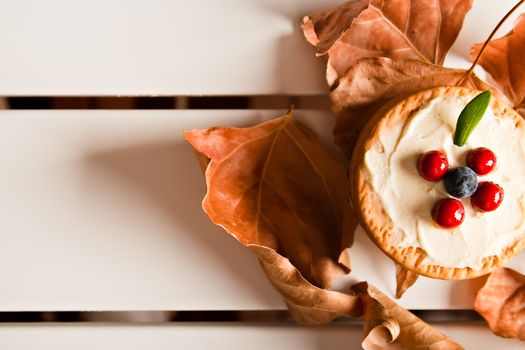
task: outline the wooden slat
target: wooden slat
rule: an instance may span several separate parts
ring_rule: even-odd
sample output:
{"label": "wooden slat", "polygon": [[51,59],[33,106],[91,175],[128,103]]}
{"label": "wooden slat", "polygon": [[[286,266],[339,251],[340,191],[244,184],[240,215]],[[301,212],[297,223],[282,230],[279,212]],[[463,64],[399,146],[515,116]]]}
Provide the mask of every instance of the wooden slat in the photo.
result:
{"label": "wooden slat", "polygon": [[[79,310],[255,310],[282,309],[286,306],[266,280],[255,258],[235,240],[210,223],[200,207],[205,189],[203,178],[192,150],[182,139],[182,130],[219,125],[248,126],[280,115],[281,111],[262,111],[100,110],[74,110],[8,111],[0,111],[0,278],[0,311]],[[475,281],[451,282],[422,278],[400,302],[408,308],[422,309],[471,308]],[[355,245],[351,250],[353,273],[337,285],[345,289],[350,281],[369,280],[391,296],[394,290],[394,266],[370,241],[362,231],[358,231]],[[297,111],[296,116],[311,126],[326,140],[330,141],[333,119],[329,112]],[[523,272],[525,253],[513,262]]]}
{"label": "wooden slat", "polygon": [[313,10],[336,4],[337,0],[250,1],[236,0],[217,1],[209,0],[179,1],[149,0],[95,0],[86,2],[21,0],[0,3],[0,78],[0,95],[105,95],[140,94],[144,95],[257,94],[307,94],[325,92],[322,61],[314,57],[312,49],[304,40],[299,30],[299,22],[303,15]]}
{"label": "wooden slat", "polygon": [[[0,95],[194,95],[211,94],[220,95],[241,94],[313,94],[326,93],[323,60],[314,57],[312,48],[304,41],[298,23],[304,14],[342,2],[340,0],[253,0],[227,0],[218,2],[214,0],[175,1],[155,0],[94,0],[81,2],[64,0],[21,0],[0,2]],[[514,0],[476,1],[473,9],[466,19],[465,27],[452,51],[465,58],[472,43],[483,40],[501,16],[514,4]]]}
{"label": "wooden slat", "polygon": [[[256,350],[279,349],[287,350],[296,349],[306,350],[323,349],[359,349],[362,337],[362,327],[357,325],[333,325],[329,327],[308,328],[292,325],[238,324],[197,324],[160,324],[156,325],[118,324],[10,324],[0,326],[0,345],[2,349],[18,350],[41,349],[73,349],[83,350],[100,349],[127,350],[155,348],[159,350],[170,349],[240,349],[247,348]],[[487,327],[479,325],[449,324],[436,324],[437,329],[461,343],[467,349],[487,350],[498,349],[515,350],[523,348],[523,343],[519,341],[499,338],[492,334]]]}

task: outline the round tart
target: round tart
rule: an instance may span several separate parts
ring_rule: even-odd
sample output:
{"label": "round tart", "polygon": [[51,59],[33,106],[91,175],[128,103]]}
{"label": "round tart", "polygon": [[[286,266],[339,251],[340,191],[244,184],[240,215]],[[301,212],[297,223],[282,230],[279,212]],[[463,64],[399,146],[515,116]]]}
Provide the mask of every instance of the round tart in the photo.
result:
{"label": "round tart", "polygon": [[[363,228],[380,248],[402,266],[423,275],[443,279],[460,279],[471,278],[488,273],[518,253],[525,245],[525,122],[516,112],[493,97],[483,117],[468,139],[467,143],[461,147],[454,145],[454,134],[458,118],[465,105],[481,92],[457,87],[441,87],[417,93],[409,97],[392,101],[381,109],[369,122],[361,133],[352,158],[350,182],[351,197]],[[466,169],[474,158],[485,160],[497,156],[497,162],[487,163],[491,168],[485,167],[482,175],[470,172],[469,177],[476,176],[480,184],[490,183],[501,191],[502,198],[487,211],[480,210],[471,199],[483,197],[475,193],[470,196],[455,198],[446,189],[443,180],[425,178],[418,170],[418,162],[422,155],[432,151],[442,152],[447,158],[448,173],[459,168]],[[448,199],[453,205],[465,207],[460,220],[447,228],[436,224],[436,203],[442,203]],[[455,207],[448,205],[443,215]]]}

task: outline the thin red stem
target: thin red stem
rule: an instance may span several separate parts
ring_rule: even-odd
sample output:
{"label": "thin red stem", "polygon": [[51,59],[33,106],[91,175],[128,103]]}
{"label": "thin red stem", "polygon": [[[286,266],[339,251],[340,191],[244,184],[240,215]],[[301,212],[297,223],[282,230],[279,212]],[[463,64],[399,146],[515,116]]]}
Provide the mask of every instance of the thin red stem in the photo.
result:
{"label": "thin red stem", "polygon": [[525,0],[521,0],[513,7],[507,13],[500,21],[493,30],[489,36],[486,40],[478,53],[477,57],[476,57],[468,71],[466,72],[465,77],[467,77],[471,75],[481,56],[485,49],[496,33],[501,27],[504,23],[512,14],[518,7],[524,3],[525,3]]}

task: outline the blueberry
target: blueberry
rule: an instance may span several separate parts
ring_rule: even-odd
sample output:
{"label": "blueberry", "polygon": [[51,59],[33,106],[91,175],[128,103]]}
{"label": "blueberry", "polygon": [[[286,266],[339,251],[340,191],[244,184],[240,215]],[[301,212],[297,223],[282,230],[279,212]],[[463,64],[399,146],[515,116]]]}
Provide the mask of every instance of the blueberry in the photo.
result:
{"label": "blueberry", "polygon": [[470,196],[475,192],[478,186],[478,182],[476,173],[471,169],[464,166],[456,168],[449,170],[443,177],[445,188],[449,194],[457,198],[460,198]]}

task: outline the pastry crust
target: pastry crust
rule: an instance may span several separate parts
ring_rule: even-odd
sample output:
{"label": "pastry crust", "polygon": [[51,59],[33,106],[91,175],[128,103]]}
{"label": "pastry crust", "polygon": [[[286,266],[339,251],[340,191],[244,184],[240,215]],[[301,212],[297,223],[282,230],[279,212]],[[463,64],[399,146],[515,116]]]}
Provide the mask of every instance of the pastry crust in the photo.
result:
{"label": "pastry crust", "polygon": [[[420,92],[405,98],[401,97],[391,101],[381,108],[370,120],[362,131],[355,147],[350,166],[350,195],[359,220],[361,225],[374,242],[388,255],[402,266],[419,274],[434,278],[450,280],[455,279],[467,279],[486,274],[498,267],[514,256],[525,247],[525,235],[508,247],[498,256],[490,256],[483,258],[482,268],[474,271],[471,267],[453,268],[426,264],[422,263],[426,255],[425,251],[418,247],[409,247],[401,248],[394,245],[393,223],[383,207],[380,199],[367,180],[367,173],[364,158],[366,152],[370,149],[382,148],[379,137],[383,130],[399,123],[405,123],[408,118],[434,98],[438,96],[466,96],[473,97],[480,92],[464,88],[454,87],[440,87]],[[490,103],[495,115],[499,117],[514,119],[516,127],[523,127],[524,120],[513,109],[493,98]]]}

